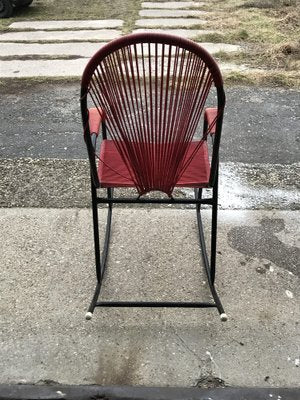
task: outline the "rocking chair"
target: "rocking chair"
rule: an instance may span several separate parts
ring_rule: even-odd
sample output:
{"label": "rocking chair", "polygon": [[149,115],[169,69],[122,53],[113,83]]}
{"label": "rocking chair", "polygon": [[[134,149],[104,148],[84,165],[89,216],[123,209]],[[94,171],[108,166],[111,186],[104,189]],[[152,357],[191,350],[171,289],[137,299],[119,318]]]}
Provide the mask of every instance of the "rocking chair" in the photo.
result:
{"label": "rocking chair", "polygon": [[[165,34],[153,33],[140,33],[124,36],[105,45],[91,58],[84,71],[81,84],[81,109],[84,133],[90,164],[95,256],[97,282],[94,295],[85,318],[90,320],[96,307],[156,307],[217,308],[222,321],[226,321],[227,317],[215,288],[217,220],[219,149],[225,100],[221,73],[214,59],[199,45],[189,40]],[[213,301],[207,302],[115,301],[99,301],[100,290],[106,267],[110,237],[113,204],[125,203],[146,204],[194,204],[196,208],[200,246],[204,265]],[[212,207],[212,216],[210,261],[207,253],[200,212],[202,203]],[[98,204],[108,204],[108,214],[103,251],[100,255],[98,219]],[[174,187],[194,188],[195,198],[173,198]],[[137,196],[129,198],[114,197],[114,188],[136,188]],[[169,197],[162,198],[143,196],[152,191],[162,191]],[[107,197],[98,197],[97,188],[106,188]],[[210,188],[213,194],[209,197],[202,197],[203,188]],[[206,102],[213,102],[213,107],[206,108]],[[203,124],[203,130],[200,134],[199,123]],[[96,144],[100,137],[100,150]]]}

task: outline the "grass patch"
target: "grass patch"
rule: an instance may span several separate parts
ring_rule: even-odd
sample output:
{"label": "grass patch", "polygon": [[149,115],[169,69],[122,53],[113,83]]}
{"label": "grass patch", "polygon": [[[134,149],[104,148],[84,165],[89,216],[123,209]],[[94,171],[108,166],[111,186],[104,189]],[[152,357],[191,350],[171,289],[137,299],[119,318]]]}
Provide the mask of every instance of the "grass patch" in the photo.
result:
{"label": "grass patch", "polygon": [[296,6],[297,4],[297,0],[248,0],[247,1],[240,6],[240,7],[245,8],[256,8],[265,9],[276,8],[287,7]]}
{"label": "grass patch", "polygon": [[220,43],[224,42],[224,35],[220,33],[214,32],[213,33],[209,33],[201,35],[198,36],[197,39],[198,42],[207,42],[216,43]]}
{"label": "grass patch", "polygon": [[[220,53],[216,56],[220,61],[233,62],[237,64],[245,64],[253,68],[265,69],[267,71],[265,75],[250,74],[249,83],[256,82],[278,85],[300,87],[299,80],[300,60],[300,0],[209,0],[202,9],[211,12],[207,17],[207,24],[199,25],[190,28],[199,30],[208,29],[216,32],[199,36],[197,41],[220,43],[229,43],[241,45],[244,50],[240,53]],[[27,20],[61,20],[120,19],[124,20],[123,33],[131,32],[137,19],[141,4],[141,0],[72,0],[34,0],[30,7],[15,10],[13,18],[0,20],[0,30],[5,31],[12,22]],[[226,78],[228,82],[238,82],[247,83],[246,73],[231,73]]]}
{"label": "grass patch", "polygon": [[14,10],[13,18],[4,19],[0,19],[0,30],[5,30],[11,23],[20,21],[29,20],[84,20],[107,19],[120,19],[124,20],[124,24],[123,29],[124,33],[130,31],[133,27],[134,22],[138,17],[138,12],[140,8],[140,0],[87,0],[81,1],[83,0],[34,0],[31,6],[17,9]]}
{"label": "grass patch", "polygon": [[[239,54],[235,53],[231,54],[221,53],[217,55],[220,60],[240,64],[246,64],[253,68],[258,68],[270,71],[263,77],[251,77],[251,81],[287,86],[295,85],[300,88],[298,76],[300,67],[300,0],[213,0],[209,4],[212,15],[209,29],[216,30],[217,34],[201,36],[202,41],[222,42],[242,45],[244,51]],[[245,78],[244,74],[234,74],[227,77],[228,82],[235,82],[239,80],[244,83]]]}
{"label": "grass patch", "polygon": [[275,46],[268,47],[267,45],[259,46],[250,46],[242,51],[234,53],[227,53],[222,51],[215,54],[215,58],[221,61],[234,63],[239,65],[244,64],[248,65],[253,68],[270,69],[280,72],[297,72],[300,68],[300,42],[296,42],[285,43]]}
{"label": "grass patch", "polygon": [[229,73],[224,75],[224,80],[227,85],[242,84],[247,85],[251,85],[255,83],[253,79],[246,74],[239,72],[231,72]]}
{"label": "grass patch", "polygon": [[0,61],[10,61],[17,60],[22,61],[43,60],[74,60],[82,58],[86,58],[85,57],[78,55],[41,55],[35,54],[33,55],[25,55],[1,56],[0,54]]}
{"label": "grass patch", "polygon": [[73,83],[80,84],[81,78],[72,76],[68,77],[67,75],[62,77],[35,77],[13,78],[1,78],[0,80],[1,94],[13,93],[17,93],[21,89],[29,88],[34,85],[41,84],[48,84],[46,83],[53,84],[51,83],[64,84]]}
{"label": "grass patch", "polygon": [[278,87],[291,88],[295,89],[300,88],[300,73],[283,73],[271,71],[263,71],[259,72],[249,72],[245,73],[241,72],[232,72],[224,74],[224,81],[227,86],[243,84],[245,85],[264,86]]}

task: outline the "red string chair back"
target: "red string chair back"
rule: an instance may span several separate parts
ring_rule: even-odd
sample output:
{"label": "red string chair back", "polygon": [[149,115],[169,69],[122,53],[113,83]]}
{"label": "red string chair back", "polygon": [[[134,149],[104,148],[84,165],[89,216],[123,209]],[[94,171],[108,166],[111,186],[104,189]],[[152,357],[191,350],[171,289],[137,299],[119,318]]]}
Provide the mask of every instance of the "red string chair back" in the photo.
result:
{"label": "red string chair back", "polygon": [[[159,190],[171,196],[174,187],[191,161],[194,154],[206,139],[207,132],[212,129],[223,110],[219,108],[217,116],[193,152],[187,157],[189,147],[199,128],[200,120],[211,86],[222,87],[222,78],[217,65],[211,56],[202,48],[192,41],[170,35],[142,33],[129,35],[111,42],[100,49],[92,58],[85,69],[82,79],[82,113],[86,136],[89,137],[88,116],[88,107],[95,107],[105,120],[109,137],[114,142],[139,194],[142,195],[153,190]],[[90,150],[90,157],[94,156]]]}

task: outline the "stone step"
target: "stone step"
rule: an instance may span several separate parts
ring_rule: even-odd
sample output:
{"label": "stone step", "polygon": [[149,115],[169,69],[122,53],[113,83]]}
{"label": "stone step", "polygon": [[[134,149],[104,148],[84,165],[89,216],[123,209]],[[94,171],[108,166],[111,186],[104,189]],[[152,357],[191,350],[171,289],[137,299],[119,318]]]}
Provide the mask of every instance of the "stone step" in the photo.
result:
{"label": "stone step", "polygon": [[204,11],[196,10],[175,10],[169,9],[171,10],[165,9],[146,9],[144,10],[140,10],[139,14],[141,17],[152,18],[165,18],[169,17],[178,18],[199,17],[204,16],[210,13]]}
{"label": "stone step", "polygon": [[5,61],[1,61],[0,67],[0,78],[20,78],[43,77],[57,77],[76,76],[80,77],[82,74],[86,65],[90,58],[79,58],[81,59],[69,60],[21,60]]}
{"label": "stone step", "polygon": [[148,28],[163,27],[183,27],[187,28],[192,26],[205,24],[208,22],[206,21],[201,19],[193,18],[155,18],[151,19],[137,19],[135,25],[138,27]]}
{"label": "stone step", "polygon": [[204,2],[184,1],[168,1],[164,2],[142,2],[141,6],[143,7],[141,8],[160,9],[181,9],[196,8],[201,7],[206,4]]}
{"label": "stone step", "polygon": [[133,30],[133,33],[144,32],[151,32],[164,33],[172,35],[180,36],[189,39],[195,39],[201,35],[210,34],[215,33],[215,31],[209,30],[188,29],[145,29],[139,28],[141,29],[137,29]]}
{"label": "stone step", "polygon": [[0,43],[0,55],[8,57],[16,57],[32,55],[33,56],[37,55],[52,56],[70,56],[87,57],[91,57],[96,51],[102,47],[105,43],[78,42],[60,43],[47,43],[43,44],[39,43],[18,43],[8,42],[6,43]]}
{"label": "stone step", "polygon": [[[2,57],[14,57],[17,59],[23,56],[57,56],[58,59],[61,56],[72,56],[80,58],[85,58],[90,57],[106,43],[100,43],[78,42],[74,43],[70,42],[71,43],[48,43],[44,44],[34,43],[27,44],[21,43],[0,43],[0,53]],[[228,52],[236,52],[241,50],[241,47],[237,45],[226,44],[222,43],[200,43],[209,53],[214,54],[221,51]],[[153,55],[155,50],[154,45],[151,45]],[[138,54],[141,55],[140,47],[138,45]],[[147,54],[147,49],[145,49],[144,54]]]}
{"label": "stone step", "polygon": [[220,68],[223,73],[234,72],[245,72],[258,73],[263,72],[266,70],[256,68],[252,68],[246,65],[242,64],[238,65],[233,63],[223,63],[219,62],[218,64]]}
{"label": "stone step", "polygon": [[[40,60],[25,60],[1,61],[0,78],[18,78],[41,77],[79,77],[81,76],[86,65],[90,58],[80,58],[69,60],[62,59]],[[262,72],[262,70],[252,69],[245,65],[238,65],[227,63],[219,63],[219,67],[223,73],[234,72]],[[141,61],[139,61],[140,67],[141,72],[143,67]],[[159,62],[158,69],[160,70],[161,67]],[[148,71],[146,71],[146,76],[148,76]],[[167,69],[166,65],[164,69]],[[166,75],[166,71],[164,75]]]}
{"label": "stone step", "polygon": [[22,42],[29,41],[27,42],[56,41],[87,41],[91,40],[106,41],[112,40],[122,35],[122,32],[119,30],[114,30],[103,29],[99,30],[89,30],[67,31],[36,31],[14,32],[6,32],[0,34],[0,42]]}
{"label": "stone step", "polygon": [[117,19],[108,19],[106,20],[69,20],[47,21],[25,21],[15,22],[8,26],[10,27],[8,28],[15,29],[44,30],[49,30],[72,29],[88,29],[121,28],[123,25],[123,20]]}
{"label": "stone step", "polygon": [[222,51],[223,52],[229,53],[233,52],[237,52],[241,51],[241,46],[224,43],[212,43],[198,42],[199,44],[200,45],[206,49],[209,53],[214,54],[215,54]]}

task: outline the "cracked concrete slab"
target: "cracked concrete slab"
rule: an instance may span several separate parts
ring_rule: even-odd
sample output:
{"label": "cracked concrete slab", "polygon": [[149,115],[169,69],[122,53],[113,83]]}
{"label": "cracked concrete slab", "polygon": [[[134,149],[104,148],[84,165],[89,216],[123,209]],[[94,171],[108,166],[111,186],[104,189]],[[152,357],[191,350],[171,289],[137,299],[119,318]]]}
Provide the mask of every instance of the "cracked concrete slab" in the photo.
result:
{"label": "cracked concrete slab", "polygon": [[139,11],[139,15],[142,17],[151,18],[164,18],[171,17],[178,18],[199,17],[204,16],[205,18],[205,16],[210,13],[204,11],[196,10],[175,10],[169,9],[171,10],[163,9],[145,9]]}
{"label": "cracked concrete slab", "polygon": [[0,33],[0,42],[37,42],[46,41],[50,42],[57,41],[85,41],[94,40],[105,41],[112,40],[116,38],[121,36],[122,32],[120,30],[108,29],[94,30],[79,30],[73,31],[69,30],[61,31],[34,31],[14,32],[10,32]]}
{"label": "cracked concrete slab", "polygon": [[15,22],[9,25],[9,29],[15,29],[44,30],[49,30],[72,29],[78,28],[83,29],[90,29],[119,28],[123,26],[123,20],[117,19],[109,19],[105,20],[57,20],[49,21],[51,20],[43,21],[21,21]]}
{"label": "cracked concrete slab", "polygon": [[157,28],[164,27],[166,28],[171,27],[190,27],[198,25],[202,25],[208,23],[205,20],[196,18],[152,18],[150,19],[139,19],[135,21],[135,25],[138,27],[148,28],[159,27]]}
{"label": "cracked concrete slab", "polygon": [[186,1],[165,1],[163,2],[142,2],[141,5],[142,8],[155,9],[174,9],[172,10],[178,9],[199,8],[206,4],[204,2]]}
{"label": "cracked concrete slab", "polygon": [[[33,383],[49,381],[68,384],[192,386],[208,380],[218,379],[231,386],[299,387],[299,322],[300,312],[298,292],[299,278],[292,271],[294,263],[293,253],[297,248],[297,219],[299,211],[220,211],[217,286],[230,320],[226,323],[221,323],[215,310],[125,309],[96,309],[93,321],[84,321],[84,314],[92,295],[95,283],[92,238],[91,210],[79,209],[60,210],[54,209],[0,209],[0,217],[2,266],[1,277],[1,358],[0,373],[2,383]],[[103,285],[103,298],[142,299],[182,299],[209,298],[199,259],[194,210],[144,209],[115,209],[112,228],[112,242],[105,281]],[[104,209],[99,211],[102,225],[106,214]],[[205,227],[209,220],[208,212],[204,211]],[[267,246],[276,240],[277,246]],[[261,243],[260,249],[255,244]]]}

